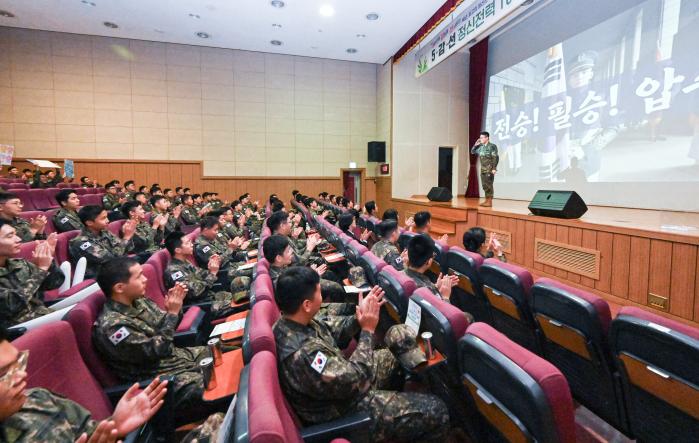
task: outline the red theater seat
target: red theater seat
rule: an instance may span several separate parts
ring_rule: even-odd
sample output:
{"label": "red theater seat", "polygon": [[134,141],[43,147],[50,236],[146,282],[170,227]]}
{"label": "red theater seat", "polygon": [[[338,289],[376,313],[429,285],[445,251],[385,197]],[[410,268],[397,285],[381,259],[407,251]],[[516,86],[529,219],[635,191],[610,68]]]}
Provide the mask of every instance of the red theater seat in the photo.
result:
{"label": "red theater seat", "polygon": [[378,284],[384,291],[384,298],[387,302],[382,311],[386,311],[394,323],[403,323],[406,317],[408,308],[409,300],[416,288],[415,282],[402,272],[398,271],[390,265],[383,268],[378,276]]}
{"label": "red theater seat", "polygon": [[257,352],[268,351],[276,355],[276,345],[272,328],[274,324],[280,317],[280,312],[275,303],[268,300],[259,300],[253,306],[247,319],[245,331],[245,337],[243,341],[243,352],[244,360],[247,364]]}
{"label": "red theater seat", "polygon": [[459,247],[451,247],[447,254],[447,273],[458,277],[458,284],[452,290],[452,294],[450,299],[450,303],[462,310],[470,313],[476,321],[484,322],[492,324],[492,318],[488,301],[483,293],[480,277],[478,270],[484,260],[480,254],[472,253]]}
{"label": "red theater seat", "polygon": [[573,402],[566,379],[555,366],[515,343],[485,323],[474,323],[468,327],[466,334],[459,342],[459,364],[464,384],[468,389],[475,405],[486,426],[478,441],[529,441],[574,443],[576,439]]}

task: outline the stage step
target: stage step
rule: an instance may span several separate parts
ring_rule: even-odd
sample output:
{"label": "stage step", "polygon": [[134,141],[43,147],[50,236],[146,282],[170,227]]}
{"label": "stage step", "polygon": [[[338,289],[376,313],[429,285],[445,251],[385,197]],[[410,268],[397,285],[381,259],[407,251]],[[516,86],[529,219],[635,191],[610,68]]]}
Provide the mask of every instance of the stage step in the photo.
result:
{"label": "stage step", "polygon": [[432,213],[431,228],[431,233],[436,234],[440,236],[446,233],[452,235],[456,233],[456,227],[454,221],[446,220],[441,217],[437,217]]}

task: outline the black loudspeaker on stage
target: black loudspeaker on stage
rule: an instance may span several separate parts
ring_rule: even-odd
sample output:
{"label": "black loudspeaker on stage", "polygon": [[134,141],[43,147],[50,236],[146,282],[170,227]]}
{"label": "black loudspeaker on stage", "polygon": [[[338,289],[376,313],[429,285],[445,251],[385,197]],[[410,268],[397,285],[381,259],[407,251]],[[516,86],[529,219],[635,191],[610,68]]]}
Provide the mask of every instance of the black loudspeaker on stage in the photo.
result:
{"label": "black loudspeaker on stage", "polygon": [[577,219],[587,212],[588,208],[580,196],[575,191],[562,191],[538,190],[528,207],[532,214],[539,216],[553,217],[567,219]]}
{"label": "black loudspeaker on stage", "polygon": [[383,141],[372,141],[368,143],[368,161],[373,162],[384,163],[386,160],[386,143]]}
{"label": "black loudspeaker on stage", "polygon": [[444,202],[452,200],[452,194],[447,188],[443,187],[432,187],[427,196],[430,201]]}

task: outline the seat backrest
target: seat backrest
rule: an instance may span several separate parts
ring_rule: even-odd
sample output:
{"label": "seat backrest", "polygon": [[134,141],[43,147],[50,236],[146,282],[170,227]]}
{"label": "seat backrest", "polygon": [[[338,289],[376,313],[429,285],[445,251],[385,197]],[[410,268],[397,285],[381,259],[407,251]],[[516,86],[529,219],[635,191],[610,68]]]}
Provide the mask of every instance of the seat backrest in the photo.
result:
{"label": "seat backrest", "polygon": [[254,355],[249,365],[247,397],[249,439],[249,443],[302,443],[298,428],[280,386],[275,355],[267,351],[262,351]]}
{"label": "seat backrest", "polygon": [[447,253],[447,261],[446,270],[448,274],[452,274],[457,276],[459,280],[457,286],[453,288],[452,292],[451,303],[463,310],[471,313],[477,321],[481,321],[490,322],[490,309],[484,295],[483,296],[480,277],[478,270],[484,260],[481,255],[467,251],[459,247],[451,247]]}
{"label": "seat backrest", "polygon": [[96,320],[101,312],[106,299],[105,295],[100,291],[92,294],[75,305],[66,315],[64,319],[71,325],[81,355],[90,371],[104,388],[116,385],[119,380],[113,375],[97,352],[93,344],[92,337],[92,331]]}
{"label": "seat backrest", "polygon": [[566,379],[555,366],[513,342],[486,323],[474,323],[468,327],[466,334],[459,342],[459,365],[463,379],[479,412],[490,426],[490,434],[495,429],[509,441],[530,441],[572,443],[576,442],[573,401]]}
{"label": "seat backrest", "polygon": [[27,369],[27,388],[41,387],[68,398],[78,403],[90,411],[94,419],[101,420],[111,415],[112,410],[111,405],[106,395],[97,381],[89,371],[78,350],[75,337],[69,323],[62,321],[58,321],[44,325],[28,332],[13,342],[17,349],[30,351]]}
{"label": "seat backrest", "polygon": [[3,186],[7,189],[13,191],[11,192],[15,192],[16,189],[17,190],[29,189],[29,185],[22,183],[8,183]]}
{"label": "seat backrest", "polygon": [[50,201],[48,189],[29,189],[30,198],[33,202],[35,208],[39,210],[46,210],[52,208],[56,206],[55,199],[53,203]]}
{"label": "seat backrest", "polygon": [[64,262],[70,262],[69,245],[70,240],[71,240],[80,234],[80,230],[74,230],[58,234],[57,246],[56,247],[55,256],[56,260],[59,265]]}
{"label": "seat backrest", "polygon": [[57,188],[62,189],[67,188],[71,188],[71,184],[67,183],[58,183],[56,186]]}
{"label": "seat backrest", "polygon": [[353,265],[359,265],[358,260],[361,256],[368,252],[368,250],[366,247],[355,240],[352,240],[346,245],[345,250],[346,257]]}
{"label": "seat backrest", "polygon": [[[171,258],[169,252],[165,249],[161,249],[156,252],[150,256],[147,262],[153,265],[158,275],[164,276],[165,270],[169,264]],[[167,288],[165,287],[164,278],[162,277],[158,279],[158,283],[162,292],[165,293],[167,292]]]}
{"label": "seat backrest", "polygon": [[74,188],[74,192],[79,196],[85,195],[90,193],[90,190],[86,188]]}
{"label": "seat backrest", "polygon": [[420,332],[427,331],[432,332],[434,346],[447,357],[448,361],[453,363],[456,368],[457,360],[457,342],[464,334],[468,325],[464,312],[460,310],[456,307],[436,296],[427,288],[417,288],[410,299],[421,307],[421,319]]}
{"label": "seat backrest", "polygon": [[410,298],[416,288],[415,282],[405,274],[388,265],[379,272],[377,284],[384,290],[384,299],[388,302],[384,305],[388,311],[392,319],[397,323],[403,323],[406,317]]}
{"label": "seat backrest", "polygon": [[248,344],[251,353],[250,357],[259,352],[264,351],[268,351],[272,353],[276,356],[276,346],[272,329],[273,325],[280,318],[280,313],[275,303],[266,299],[264,300],[258,300],[253,306],[250,315],[251,317],[248,328]]}
{"label": "seat backrest", "polygon": [[368,281],[371,286],[376,285],[378,280],[378,276],[380,272],[384,267],[388,266],[384,260],[380,259],[370,251],[368,251],[357,259],[357,264],[363,268]]}
{"label": "seat backrest", "polygon": [[165,292],[161,290],[161,285],[157,280],[163,278],[163,273],[158,274],[154,266],[149,263],[142,264],[143,275],[147,278],[146,287],[146,297],[155,302],[161,309],[165,309]]}
{"label": "seat backrest", "polygon": [[81,188],[81,185],[78,183],[69,183],[68,186],[70,188],[76,189]]}
{"label": "seat backrest", "polygon": [[16,195],[20,199],[23,204],[23,211],[34,211],[42,209],[37,207],[32,199],[29,189],[12,189],[11,192]]}
{"label": "seat backrest", "polygon": [[273,283],[269,274],[259,274],[253,283],[254,300],[256,303],[263,300],[265,300],[275,304]]}
{"label": "seat backrest", "polygon": [[36,247],[38,243],[37,241],[32,241],[28,242],[20,244],[20,251],[18,255],[13,258],[17,258],[26,260],[31,261],[32,257],[32,254]]}
{"label": "seat backrest", "polygon": [[44,211],[34,210],[32,211],[24,211],[19,214],[19,217],[25,220],[29,221],[34,218],[41,215],[46,215]]}
{"label": "seat backrest", "polygon": [[620,369],[631,431],[640,441],[682,441],[693,435],[699,435],[699,339],[699,329],[635,307],[623,307],[612,322],[610,334],[611,349]]}
{"label": "seat backrest", "polygon": [[121,220],[116,220],[109,223],[108,225],[108,229],[115,237],[120,238],[121,238],[121,229],[126,221],[125,219],[119,219]]}
{"label": "seat backrest", "polygon": [[400,233],[397,244],[399,250],[402,251],[407,248],[410,239],[417,235],[416,233],[409,231],[405,230]]}
{"label": "seat backrest", "polygon": [[46,217],[47,221],[44,231],[47,235],[48,234],[52,233],[57,231],[53,223],[53,219],[54,215],[58,212],[59,208],[55,208],[44,212],[43,215]]}

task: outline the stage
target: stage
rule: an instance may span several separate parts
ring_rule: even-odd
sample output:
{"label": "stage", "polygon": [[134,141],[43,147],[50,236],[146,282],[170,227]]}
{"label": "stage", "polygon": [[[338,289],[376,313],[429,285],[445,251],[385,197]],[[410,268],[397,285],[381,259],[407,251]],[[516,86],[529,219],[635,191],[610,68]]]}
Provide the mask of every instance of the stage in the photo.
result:
{"label": "stage", "polygon": [[420,210],[429,210],[432,215],[432,231],[436,234],[449,234],[449,245],[460,246],[463,233],[471,227],[479,226],[496,235],[505,248],[509,262],[526,267],[537,277],[549,277],[593,292],[607,299],[613,306],[634,305],[652,309],[660,314],[695,325],[699,325],[699,213],[648,210],[591,206],[581,219],[569,220],[531,215],[527,207],[530,202],[494,199],[492,208],[479,207],[479,199],[454,198],[451,202],[431,202],[423,195],[405,199],[391,198],[391,206],[399,211],[401,221]]}

